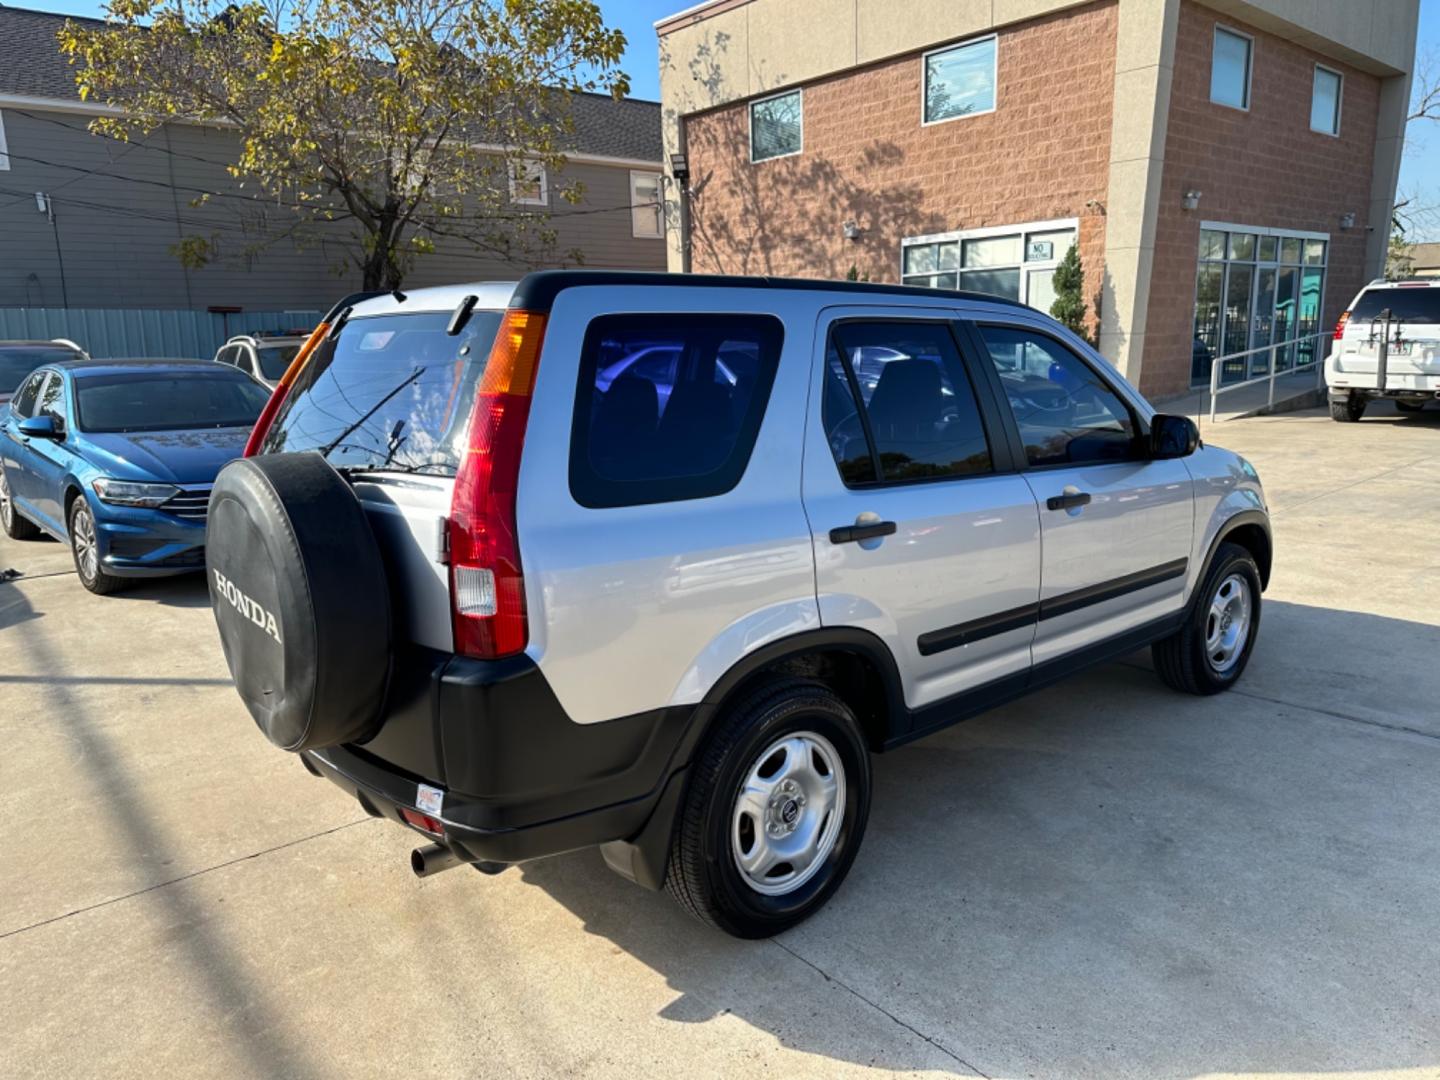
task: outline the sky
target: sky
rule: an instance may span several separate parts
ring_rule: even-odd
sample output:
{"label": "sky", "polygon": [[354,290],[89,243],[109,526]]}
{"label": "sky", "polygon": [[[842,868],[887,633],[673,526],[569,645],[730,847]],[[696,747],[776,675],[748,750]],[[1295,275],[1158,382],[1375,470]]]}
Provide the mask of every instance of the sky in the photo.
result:
{"label": "sky", "polygon": [[[621,67],[631,78],[632,96],[652,100],[659,99],[657,45],[653,22],[694,5],[697,0],[599,0],[606,23],[623,31],[629,44]],[[1440,240],[1440,121],[1411,124],[1399,186],[1401,197],[1408,196],[1430,212],[1420,214],[1409,238],[1413,240]],[[1437,77],[1440,77],[1440,0],[1422,0],[1417,54],[1435,56]],[[103,3],[86,0],[10,0],[14,5],[76,15],[103,16]]]}

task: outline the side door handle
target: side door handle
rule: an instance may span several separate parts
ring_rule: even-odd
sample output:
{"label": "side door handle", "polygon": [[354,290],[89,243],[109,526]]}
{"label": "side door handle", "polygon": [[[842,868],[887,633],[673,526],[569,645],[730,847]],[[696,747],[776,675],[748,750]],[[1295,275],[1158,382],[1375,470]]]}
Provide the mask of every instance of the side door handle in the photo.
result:
{"label": "side door handle", "polygon": [[829,538],[832,544],[855,542],[891,535],[897,531],[897,524],[892,521],[878,521],[833,528],[829,531]]}
{"label": "side door handle", "polygon": [[1091,501],[1092,497],[1089,493],[1076,491],[1068,491],[1058,495],[1049,497],[1046,504],[1048,509],[1053,511],[1060,510],[1067,510],[1088,505]]}

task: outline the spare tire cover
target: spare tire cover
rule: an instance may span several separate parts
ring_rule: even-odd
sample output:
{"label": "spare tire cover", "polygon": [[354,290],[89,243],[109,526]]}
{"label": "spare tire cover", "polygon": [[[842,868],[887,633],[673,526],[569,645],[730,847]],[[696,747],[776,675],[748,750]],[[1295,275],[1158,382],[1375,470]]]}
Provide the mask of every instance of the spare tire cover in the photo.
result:
{"label": "spare tire cover", "polygon": [[218,475],[209,504],[206,557],[210,596],[226,659],[240,695],[267,739],[285,750],[300,751],[360,740],[371,734],[383,708],[392,656],[390,601],[383,561],[364,511],[352,489],[317,452],[260,456],[230,462]]}

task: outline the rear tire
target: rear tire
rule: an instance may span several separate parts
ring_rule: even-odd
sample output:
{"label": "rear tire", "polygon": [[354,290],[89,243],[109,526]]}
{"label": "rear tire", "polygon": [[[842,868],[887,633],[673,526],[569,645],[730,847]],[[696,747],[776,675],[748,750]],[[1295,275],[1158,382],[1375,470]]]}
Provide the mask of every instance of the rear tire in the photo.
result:
{"label": "rear tire", "polygon": [[1329,398],[1329,409],[1332,420],[1339,422],[1357,422],[1363,417],[1368,403],[1365,398],[1352,395],[1345,399]]}
{"label": "rear tire", "polygon": [[849,871],[862,839],[869,811],[871,776],[868,749],[853,712],[827,686],[810,680],[789,679],[759,688],[721,716],[694,764],[678,815],[666,877],[666,889],[692,916],[738,938],[770,937],[798,924],[828,902]]}
{"label": "rear tire", "polygon": [[1411,402],[1397,399],[1394,403],[1397,410],[1404,413],[1420,413],[1424,408],[1424,402]]}
{"label": "rear tire", "polygon": [[68,532],[72,554],[78,577],[87,590],[97,595],[106,595],[121,590],[127,583],[126,579],[107,574],[100,560],[97,529],[92,511],[83,495],[73,498],[68,515]]}
{"label": "rear tire", "polygon": [[1203,696],[1218,693],[1233,686],[1244,672],[1258,635],[1261,611],[1261,579],[1251,552],[1235,543],[1222,542],[1211,566],[1193,597],[1180,630],[1152,645],[1152,658],[1157,672],[1166,684],[1177,691]]}
{"label": "rear tire", "polygon": [[8,537],[18,540],[29,540],[37,538],[41,532],[36,525],[23,516],[13,503],[3,465],[0,465],[0,524]]}

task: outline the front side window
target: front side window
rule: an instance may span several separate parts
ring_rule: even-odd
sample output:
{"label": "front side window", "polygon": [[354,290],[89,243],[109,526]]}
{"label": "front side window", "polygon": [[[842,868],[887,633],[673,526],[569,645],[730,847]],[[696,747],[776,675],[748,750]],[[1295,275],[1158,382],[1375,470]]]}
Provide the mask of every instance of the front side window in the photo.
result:
{"label": "front side window", "polygon": [[526,159],[511,162],[509,166],[509,192],[511,202],[518,205],[548,206],[547,172],[542,163]]}
{"label": "front side window", "polygon": [[783,335],[782,323],[770,316],[677,314],[606,315],[590,322],[583,347],[572,431],[570,483],[575,500],[586,507],[619,507],[715,496],[731,490],[740,482],[754,446],[778,365]]}
{"label": "front side window", "polygon": [[1132,414],[1093,368],[1056,340],[1035,331],[1014,327],[988,325],[978,327],[991,358],[998,372],[1031,466],[1089,463],[1124,460],[1135,456],[1137,430]]}
{"label": "front side window", "polygon": [[245,375],[216,369],[212,372],[186,371],[129,372],[76,378],[76,421],[81,430],[93,433],[140,432],[253,426],[268,398],[267,391]]}
{"label": "front side window", "polygon": [[632,216],[632,236],[639,238],[660,238],[664,237],[663,218],[663,202],[661,194],[661,176],[656,173],[632,171],[630,175],[630,200]]}
{"label": "front side window", "polygon": [[991,472],[992,460],[974,392],[964,370],[948,325],[918,322],[845,322],[834,327],[828,347],[821,417],[837,466],[846,485],[959,477]]}
{"label": "front side window", "polygon": [[927,54],[924,59],[924,83],[923,122],[928,124],[991,111],[996,108],[996,73],[997,39],[990,37]]}
{"label": "front side window", "polygon": [[27,419],[33,414],[41,386],[48,374],[44,371],[36,371],[31,375],[11,401],[11,408],[15,416],[20,419]]}
{"label": "front side window", "polygon": [[1332,135],[1339,135],[1340,125],[1342,77],[1339,73],[1317,65],[1314,70],[1311,117],[1310,126],[1314,131]]}
{"label": "front side window", "polygon": [[1210,98],[1212,102],[1242,110],[1249,109],[1250,83],[1253,43],[1250,37],[1216,26],[1214,36]]}
{"label": "front side window", "polygon": [[64,382],[62,377],[56,374],[48,381],[38,398],[35,415],[40,416],[49,416],[63,426],[64,416]]}
{"label": "front side window", "polygon": [[751,103],[750,110],[751,161],[756,162],[800,153],[803,147],[803,107],[801,90],[797,90]]}

